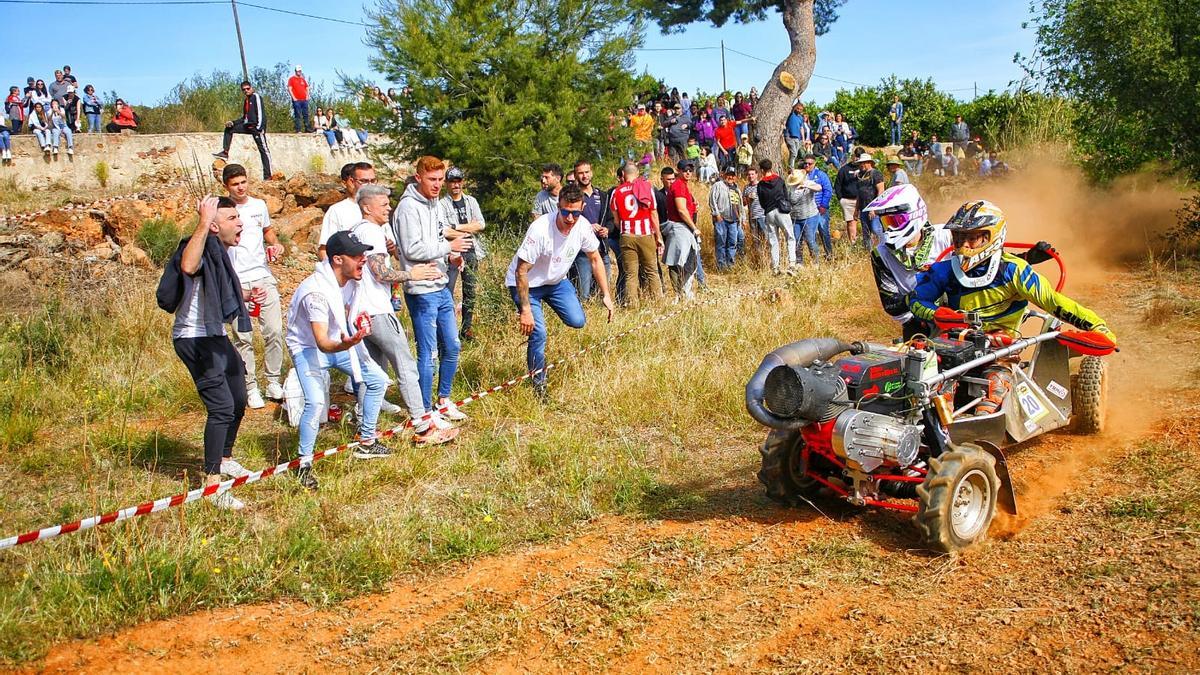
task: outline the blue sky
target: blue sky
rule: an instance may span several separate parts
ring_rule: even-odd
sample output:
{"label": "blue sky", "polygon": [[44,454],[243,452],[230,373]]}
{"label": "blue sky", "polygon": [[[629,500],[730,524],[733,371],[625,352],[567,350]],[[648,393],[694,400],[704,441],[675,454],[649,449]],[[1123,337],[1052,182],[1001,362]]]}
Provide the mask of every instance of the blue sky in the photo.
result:
{"label": "blue sky", "polygon": [[[23,86],[27,75],[52,80],[53,70],[69,63],[82,84],[93,83],[100,92],[114,91],[138,104],[158,103],[180,79],[219,68],[238,73],[240,66],[230,6],[226,5],[108,6],[0,4],[1,23],[7,26],[0,84]],[[891,73],[903,77],[932,77],[939,87],[969,100],[976,82],[980,92],[1004,88],[1021,73],[1012,60],[1014,52],[1029,53],[1033,45],[1032,31],[1020,29],[1029,12],[1025,1],[967,2],[960,0],[849,0],[829,33],[818,39],[817,75],[873,85]],[[311,81],[333,86],[339,72],[370,75],[362,27],[280,14],[238,4],[249,66],[301,62]],[[771,64],[726,51],[728,87],[743,90],[762,85],[787,50],[786,34],[776,14],[766,21],[751,25],[729,25],[720,29],[695,24],[681,35],[664,36],[653,28],[647,37],[645,48],[715,47],[724,39],[726,47],[763,59]],[[720,50],[644,52],[638,54],[638,67],[683,89],[714,91],[721,86]],[[259,4],[353,21],[365,19],[360,4],[322,0],[258,0]],[[814,76],[803,98],[826,102],[843,83]],[[39,31],[13,28],[40,26]]]}

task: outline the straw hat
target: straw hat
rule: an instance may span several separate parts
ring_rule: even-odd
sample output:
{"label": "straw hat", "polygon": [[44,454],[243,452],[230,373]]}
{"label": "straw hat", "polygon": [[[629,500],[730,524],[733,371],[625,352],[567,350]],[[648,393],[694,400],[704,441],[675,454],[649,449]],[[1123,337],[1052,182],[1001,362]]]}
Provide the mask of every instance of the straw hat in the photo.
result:
{"label": "straw hat", "polygon": [[854,161],[855,164],[860,164],[866,162],[870,162],[874,163],[875,161],[874,157],[868,153],[861,153]]}
{"label": "straw hat", "polygon": [[799,185],[807,179],[806,173],[799,169],[792,169],[785,180],[786,185],[793,187]]}

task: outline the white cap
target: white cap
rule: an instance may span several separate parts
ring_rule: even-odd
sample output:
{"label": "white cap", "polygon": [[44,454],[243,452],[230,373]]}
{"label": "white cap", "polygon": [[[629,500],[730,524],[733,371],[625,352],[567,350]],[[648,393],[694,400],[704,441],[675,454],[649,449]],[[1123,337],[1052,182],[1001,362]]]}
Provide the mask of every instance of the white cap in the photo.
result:
{"label": "white cap", "polygon": [[300,64],[296,64],[294,69],[296,70],[294,71],[300,71],[302,70],[302,66]]}

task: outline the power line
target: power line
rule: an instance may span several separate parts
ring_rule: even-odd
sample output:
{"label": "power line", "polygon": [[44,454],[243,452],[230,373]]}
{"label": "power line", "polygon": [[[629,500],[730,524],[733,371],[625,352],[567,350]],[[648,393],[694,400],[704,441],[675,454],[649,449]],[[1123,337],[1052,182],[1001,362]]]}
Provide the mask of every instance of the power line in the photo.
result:
{"label": "power line", "polygon": [[297,16],[301,17],[371,28],[375,27],[375,25],[358,21],[354,21],[322,16],[300,12],[239,1],[238,4],[244,7],[250,7],[262,10]]}

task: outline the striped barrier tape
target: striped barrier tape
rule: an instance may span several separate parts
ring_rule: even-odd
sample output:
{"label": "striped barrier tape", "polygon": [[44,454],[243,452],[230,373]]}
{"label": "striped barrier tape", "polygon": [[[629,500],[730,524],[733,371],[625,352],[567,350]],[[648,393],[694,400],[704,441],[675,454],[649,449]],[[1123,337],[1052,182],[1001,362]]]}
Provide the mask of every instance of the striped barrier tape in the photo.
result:
{"label": "striped barrier tape", "polygon": [[[171,496],[59,525],[47,527],[0,539],[0,550],[114,523],[184,505],[215,494],[297,469],[305,459],[298,458],[247,475]],[[727,300],[777,290],[761,288],[735,292],[712,298],[683,304],[677,309],[603,339],[560,358],[544,367],[490,388],[478,391],[454,403],[458,408],[515,386],[543,372],[547,372],[583,355],[631,334],[658,324],[701,306],[716,304]],[[314,462],[358,447],[361,442],[355,441],[315,453],[309,461]],[[413,426],[415,420],[409,419],[404,424],[379,433],[380,438],[391,437]],[[437,412],[445,412],[449,405],[437,408]],[[428,412],[426,419],[433,414]]]}

